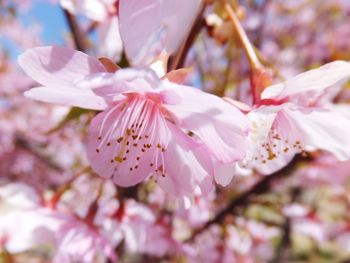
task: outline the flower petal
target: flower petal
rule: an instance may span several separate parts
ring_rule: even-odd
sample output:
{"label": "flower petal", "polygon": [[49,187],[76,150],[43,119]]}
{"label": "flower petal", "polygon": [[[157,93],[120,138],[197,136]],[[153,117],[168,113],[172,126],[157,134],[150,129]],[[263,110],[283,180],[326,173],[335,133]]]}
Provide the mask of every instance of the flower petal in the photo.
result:
{"label": "flower petal", "polygon": [[247,149],[246,140],[247,135],[250,125],[249,121],[244,114],[232,105],[216,96],[195,89],[190,87],[177,85],[169,82],[164,84],[173,90],[181,98],[177,104],[167,105],[164,106],[178,118],[180,126],[200,137],[200,140],[205,144],[218,161],[224,163],[228,163],[240,160],[244,157]]}
{"label": "flower petal", "polygon": [[216,183],[217,183],[223,186],[226,186],[231,182],[234,175],[235,168],[233,164],[225,164],[217,163],[213,166],[215,167],[215,172],[214,176]]}
{"label": "flower petal", "polygon": [[51,88],[43,87],[39,87],[37,88],[33,88],[25,92],[25,96],[33,99],[45,102],[52,103],[69,106],[74,106],[82,108],[97,110],[101,110],[106,109],[107,105],[105,101],[102,97],[97,96],[93,91],[85,89],[74,88],[70,87]]}
{"label": "flower petal", "polygon": [[173,70],[165,74],[162,78],[162,79],[166,79],[172,82],[179,84],[183,84],[186,80],[191,72],[192,72],[192,68],[180,68],[182,69]]}
{"label": "flower petal", "polygon": [[290,161],[297,151],[293,151],[293,147],[288,144],[288,141],[294,141],[298,139],[292,139],[295,133],[293,126],[281,116],[280,112],[287,104],[276,106],[264,106],[253,110],[247,115],[252,123],[252,128],[249,134],[248,141],[248,149],[246,158],[242,163],[242,167],[247,168],[245,167],[253,168],[264,174],[270,174],[282,168]]}
{"label": "flower petal", "polygon": [[300,137],[301,144],[303,144],[306,150],[321,149],[333,153],[339,160],[343,161],[350,158],[350,139],[349,135],[350,125],[350,121],[334,111],[314,108],[301,108],[297,109],[287,108],[283,110],[284,117],[289,120],[291,124],[298,133],[296,136]]}
{"label": "flower petal", "polygon": [[119,101],[113,106],[95,117],[90,126],[88,149],[88,157],[92,167],[98,174],[104,177],[113,177],[114,182],[121,186],[130,186],[139,183],[149,175],[158,173],[163,174],[165,170],[165,164],[163,156],[167,151],[169,140],[171,135],[158,104],[142,96],[135,94],[129,94]]}
{"label": "flower petal", "polygon": [[153,156],[149,154],[145,154],[138,160],[136,160],[138,154],[142,155],[140,147],[129,147],[130,149],[128,153],[126,147],[134,143],[132,139],[120,140],[116,137],[112,137],[108,139],[107,131],[113,126],[120,116],[118,108],[111,108],[97,115],[90,124],[87,149],[88,158],[92,168],[100,176],[107,178],[113,177],[113,180],[117,185],[125,187],[134,185],[142,181],[154,170],[150,165]]}
{"label": "flower petal", "polygon": [[335,61],[319,68],[307,71],[276,85],[273,85],[265,89],[262,93],[261,98],[264,99],[282,99],[286,97],[298,95],[298,94],[308,92],[321,92],[325,89],[335,84],[341,80],[350,76],[350,63],[343,61]]}
{"label": "flower petal", "polygon": [[125,47],[126,53],[132,64],[143,65],[147,65],[151,62],[163,52],[171,54],[178,49],[184,38],[187,34],[201,5],[201,0],[180,0],[176,1],[160,0],[119,0],[120,31]]}
{"label": "flower petal", "polygon": [[63,86],[65,87],[72,86],[77,81],[89,74],[100,72],[105,72],[103,65],[95,58],[89,56],[81,52],[66,48],[60,47],[46,46],[44,47],[39,47],[27,50],[18,57],[18,63],[27,74],[43,86],[59,88]]}
{"label": "flower petal", "polygon": [[101,73],[93,74],[89,75],[80,81],[76,83],[77,87],[84,89],[90,89],[99,96],[103,97],[108,101],[113,101],[114,98],[124,92],[136,92],[140,93],[153,92],[155,88],[159,85],[159,79],[156,75],[153,70],[144,70],[128,68],[129,69],[121,69],[113,73]]}
{"label": "flower petal", "polygon": [[118,17],[116,16],[110,17],[112,18],[107,19],[99,25],[98,29],[99,41],[100,45],[99,46],[99,55],[108,57],[114,61],[119,61],[120,59],[123,47],[122,41],[120,37],[119,30],[119,26]]}
{"label": "flower petal", "polygon": [[189,137],[180,130],[174,125],[168,122],[168,127],[171,129],[173,138],[169,144],[167,150],[164,154],[164,162],[166,166],[166,171],[163,176],[158,176],[157,180],[162,189],[171,194],[180,197],[193,196],[196,188],[200,188],[202,194],[207,194],[213,189],[213,181],[210,175],[213,171],[210,171],[211,163],[207,161],[208,156],[203,149],[189,149],[189,144],[186,137]]}

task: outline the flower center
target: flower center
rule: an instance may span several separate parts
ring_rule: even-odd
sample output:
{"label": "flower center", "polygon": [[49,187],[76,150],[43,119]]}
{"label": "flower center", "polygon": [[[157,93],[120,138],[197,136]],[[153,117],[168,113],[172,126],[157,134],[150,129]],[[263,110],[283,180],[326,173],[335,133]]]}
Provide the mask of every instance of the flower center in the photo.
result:
{"label": "flower center", "polygon": [[103,150],[111,151],[109,164],[114,166],[114,173],[120,175],[133,172],[137,170],[147,170],[164,175],[166,174],[163,154],[167,148],[170,137],[169,130],[166,123],[166,119],[162,111],[161,102],[149,96],[134,94],[128,94],[126,98],[110,109],[102,121],[98,137],[99,143],[96,152],[99,153]]}

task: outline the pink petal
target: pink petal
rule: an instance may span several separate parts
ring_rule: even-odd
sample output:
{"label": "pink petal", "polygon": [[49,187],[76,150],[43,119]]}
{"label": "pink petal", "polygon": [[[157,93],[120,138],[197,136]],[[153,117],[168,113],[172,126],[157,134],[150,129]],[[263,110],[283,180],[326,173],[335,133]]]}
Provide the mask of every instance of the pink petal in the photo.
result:
{"label": "pink petal", "polygon": [[115,61],[119,61],[120,59],[123,47],[122,41],[120,37],[119,30],[119,26],[118,17],[116,16],[110,17],[112,18],[107,19],[99,25],[98,29],[99,41],[100,45],[99,46],[99,55],[108,57],[109,58]]}
{"label": "pink petal", "polygon": [[316,92],[320,93],[325,89],[350,76],[350,63],[343,61],[336,61],[325,65],[317,69],[315,69],[302,73],[279,84],[274,85],[267,88],[262,92],[261,99],[282,99],[291,96],[295,96],[301,93],[310,92]]}
{"label": "pink petal", "polygon": [[103,65],[95,58],[89,56],[81,52],[67,48],[59,47],[48,46],[44,47],[37,47],[26,51],[18,57],[18,62],[27,75],[31,77],[39,83],[44,86],[58,88],[72,86],[75,82],[92,73],[105,72]]}
{"label": "pink petal", "polygon": [[180,68],[182,69],[173,70],[165,74],[162,79],[166,79],[172,82],[179,84],[183,84],[188,77],[191,72],[192,72],[192,68]]}
{"label": "pink petal", "polygon": [[233,164],[225,164],[217,163],[213,166],[215,167],[215,172],[214,176],[216,183],[217,183],[223,186],[227,186],[232,181],[234,174],[235,168]]}
{"label": "pink petal", "polygon": [[295,131],[293,126],[286,120],[280,112],[287,104],[276,106],[263,106],[251,111],[247,116],[252,121],[252,128],[249,134],[248,140],[249,144],[247,155],[243,166],[253,168],[264,174],[270,174],[280,169],[289,163],[298,150],[294,149],[289,143],[289,141],[294,143],[299,138],[294,138]]}
{"label": "pink petal", "polygon": [[119,0],[120,31],[125,47],[126,53],[128,57],[133,64],[140,64],[147,65],[160,55],[162,51],[171,54],[177,50],[190,29],[201,4],[201,0],[180,0],[176,1],[160,0]]}
{"label": "pink petal", "polygon": [[321,149],[333,153],[339,160],[344,161],[350,158],[350,138],[349,134],[350,128],[350,121],[333,111],[314,108],[300,108],[296,109],[288,108],[284,108],[283,113],[284,117],[289,121],[294,129],[295,136],[300,140],[303,147],[307,150]]}
{"label": "pink petal", "polygon": [[164,106],[176,116],[180,123],[180,126],[200,137],[200,140],[209,148],[211,152],[220,162],[227,163],[233,162],[242,159],[245,155],[247,147],[246,143],[246,139],[250,124],[248,118],[236,108],[220,98],[215,96],[190,87],[175,85],[177,84],[167,83],[166,86],[176,92],[181,99],[177,104]]}
{"label": "pink petal", "polygon": [[169,130],[157,104],[153,103],[141,96],[134,94],[118,102],[112,107],[96,116],[90,125],[88,145],[88,157],[92,167],[96,173],[107,178],[112,176],[115,183],[121,186],[130,186],[139,183],[152,173],[155,173],[164,171],[164,166],[163,152],[166,152],[170,134]]}
{"label": "pink petal", "polygon": [[152,70],[141,70],[128,68],[118,70],[114,73],[102,73],[92,74],[86,77],[80,81],[75,84],[82,89],[94,90],[92,91],[97,95],[103,97],[107,101],[113,101],[116,97],[122,93],[126,93],[135,92],[141,93],[154,92],[154,88],[155,88],[160,84],[159,79],[156,75]]}
{"label": "pink petal", "polygon": [[24,93],[26,97],[45,102],[58,104],[62,105],[73,106],[90,109],[97,110],[101,110],[106,109],[107,105],[105,101],[102,97],[97,96],[93,91],[85,89],[74,88],[70,87],[51,88],[43,87],[39,87],[37,88],[33,88],[28,91]]}
{"label": "pink petal", "polygon": [[208,155],[203,150],[197,149],[195,152],[188,149],[189,143],[187,142],[186,135],[175,126],[170,123],[167,125],[171,130],[174,137],[170,142],[167,149],[164,154],[164,160],[166,171],[163,176],[158,176],[157,180],[162,189],[169,193],[178,197],[193,196],[196,188],[200,188],[202,194],[208,194],[213,188],[211,173],[211,162],[207,159]]}

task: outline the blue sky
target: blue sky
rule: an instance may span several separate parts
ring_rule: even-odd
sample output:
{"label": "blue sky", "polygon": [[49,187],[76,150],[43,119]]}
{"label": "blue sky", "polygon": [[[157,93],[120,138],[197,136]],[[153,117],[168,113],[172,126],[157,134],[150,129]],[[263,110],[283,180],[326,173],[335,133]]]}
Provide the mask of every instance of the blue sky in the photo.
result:
{"label": "blue sky", "polygon": [[25,25],[29,23],[34,22],[40,23],[43,27],[43,32],[42,37],[44,44],[63,44],[63,33],[67,31],[67,27],[66,23],[65,18],[62,11],[58,5],[53,5],[48,3],[40,2],[36,2],[32,7],[32,9],[27,13],[20,16],[20,19]]}
{"label": "blue sky", "polygon": [[[26,12],[18,14],[18,18],[22,24],[30,30],[30,25],[34,23],[40,24],[42,28],[42,32],[40,36],[44,45],[64,45],[64,35],[68,30],[68,29],[64,15],[61,9],[58,5],[49,4],[42,1],[38,2],[35,1],[31,9]],[[22,51],[17,49],[12,43],[5,39],[0,39],[0,45],[4,46],[9,53],[12,59],[16,58],[18,54]]]}

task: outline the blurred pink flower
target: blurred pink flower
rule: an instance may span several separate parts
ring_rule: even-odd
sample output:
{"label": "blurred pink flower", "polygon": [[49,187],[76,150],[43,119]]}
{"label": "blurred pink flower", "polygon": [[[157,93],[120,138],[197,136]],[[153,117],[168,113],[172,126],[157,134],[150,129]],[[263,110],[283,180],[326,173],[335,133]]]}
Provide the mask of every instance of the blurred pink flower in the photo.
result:
{"label": "blurred pink flower", "polygon": [[121,241],[125,241],[125,247],[129,253],[140,253],[154,256],[161,257],[167,254],[171,254],[175,249],[174,247],[175,243],[171,236],[170,225],[166,220],[157,220],[156,216],[152,210],[144,204],[138,203],[131,199],[129,200],[125,200],[122,205],[118,205],[114,213],[104,218],[103,223],[104,231],[108,234],[112,241],[116,247]]}
{"label": "blurred pink flower", "polygon": [[343,162],[339,161],[333,156],[326,153],[321,155],[309,165],[298,170],[293,180],[297,184],[310,187],[325,186],[331,186],[335,189],[340,188],[346,190],[346,184],[349,179],[350,174],[349,173],[350,165],[350,161]]}
{"label": "blurred pink flower", "polygon": [[92,168],[100,175],[106,178],[113,177],[114,182],[121,186],[130,186],[139,183],[151,174],[155,175],[161,187],[168,192],[178,196],[185,196],[193,193],[195,188],[199,186],[203,193],[208,193],[212,186],[213,176],[220,184],[226,176],[212,166],[212,161],[224,164],[230,164],[240,160],[245,156],[246,146],[245,138],[249,128],[249,123],[245,116],[238,110],[219,98],[190,87],[176,84],[165,80],[160,80],[152,70],[123,69],[113,73],[106,73],[104,67],[99,61],[80,52],[58,47],[40,47],[27,51],[19,57],[19,63],[26,73],[44,86],[25,92],[26,96],[43,101],[104,111],[95,117],[90,126],[87,152]]}
{"label": "blurred pink flower", "polygon": [[19,183],[13,183],[0,187],[0,205],[3,209],[0,222],[0,234],[1,246],[11,253],[20,253],[35,247],[39,248],[45,245],[52,245],[55,237],[55,232],[59,229],[60,221],[53,217],[54,212],[47,208],[41,205],[41,198],[34,189],[27,185]]}
{"label": "blurred pink flower", "polygon": [[247,115],[252,122],[252,128],[249,139],[250,145],[246,164],[255,167],[261,172],[267,174],[277,170],[287,164],[295,154],[305,151],[313,151],[319,149],[333,153],[340,160],[347,160],[350,156],[350,138],[347,133],[350,129],[350,121],[335,111],[327,108],[319,103],[320,100],[329,87],[350,76],[350,63],[342,61],[335,61],[316,69],[305,72],[281,83],[269,87],[264,90],[261,95],[261,100]]}
{"label": "blurred pink flower", "polygon": [[89,225],[85,221],[69,216],[60,218],[62,219],[66,219],[64,223],[60,227],[56,236],[56,249],[53,262],[73,262],[77,261],[86,263],[95,262],[102,262],[108,257],[112,262],[116,262],[117,258],[111,241],[101,233],[101,231],[97,227]]}

